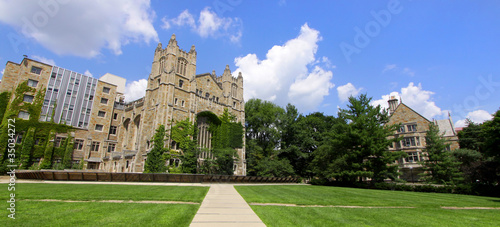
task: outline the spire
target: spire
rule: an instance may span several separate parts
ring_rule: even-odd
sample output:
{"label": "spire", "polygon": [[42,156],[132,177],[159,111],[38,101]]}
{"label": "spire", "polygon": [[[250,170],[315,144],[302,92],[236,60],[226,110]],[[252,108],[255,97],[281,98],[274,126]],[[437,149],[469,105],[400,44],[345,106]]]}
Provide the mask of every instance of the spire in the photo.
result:
{"label": "spire", "polygon": [[162,48],[162,44],[160,41],[157,46],[156,51],[163,49]]}
{"label": "spire", "polygon": [[177,46],[178,46],[177,43],[175,34],[172,34],[170,41],[169,39],[169,44],[167,45],[172,45],[170,44]]}
{"label": "spire", "polygon": [[195,45],[192,45],[191,49],[190,49],[189,53],[193,53],[196,54]]}

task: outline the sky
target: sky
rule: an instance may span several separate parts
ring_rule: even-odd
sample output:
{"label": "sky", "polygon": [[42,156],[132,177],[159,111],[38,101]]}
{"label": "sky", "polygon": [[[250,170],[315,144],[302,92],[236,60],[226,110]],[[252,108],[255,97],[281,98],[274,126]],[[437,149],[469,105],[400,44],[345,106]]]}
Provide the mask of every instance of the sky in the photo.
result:
{"label": "sky", "polygon": [[[244,79],[244,99],[258,98],[273,102],[283,107],[290,103],[294,105],[304,114],[319,112],[336,116],[339,108],[347,108],[348,97],[366,94],[372,98],[372,104],[387,107],[387,101],[392,95],[430,120],[452,118],[456,127],[465,126],[466,117],[478,123],[491,119],[500,106],[500,13],[500,1],[416,1],[406,0],[348,1],[236,0],[180,1],[140,0],[135,1],[113,0],[100,1],[96,0],[79,1],[65,0],[0,0],[0,62],[21,62],[24,56],[98,78],[108,72],[127,79],[126,100],[133,100],[143,96],[155,49],[160,41],[165,46],[174,33],[180,48],[187,51],[195,44],[197,55],[197,74],[215,71],[220,76],[227,64],[235,77],[240,71]],[[0,64],[2,76],[5,65]]]}

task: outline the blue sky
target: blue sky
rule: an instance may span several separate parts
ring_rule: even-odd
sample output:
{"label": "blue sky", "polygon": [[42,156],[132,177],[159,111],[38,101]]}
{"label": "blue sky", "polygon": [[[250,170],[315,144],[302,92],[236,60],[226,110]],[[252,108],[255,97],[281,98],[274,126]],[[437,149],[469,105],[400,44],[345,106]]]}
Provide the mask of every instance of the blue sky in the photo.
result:
{"label": "blue sky", "polygon": [[123,1],[119,0],[99,1],[82,1],[52,0],[42,1],[20,0],[0,0],[0,62],[20,62],[24,55],[98,78],[108,72],[128,79],[127,98],[130,100],[141,96],[149,73],[154,52],[158,42],[167,43],[174,32],[181,49],[188,50],[195,44],[197,52],[197,74],[214,71],[220,76],[227,64],[234,74],[242,71],[245,83],[245,98],[259,98],[272,101],[282,106],[292,102],[304,114],[316,111],[335,116],[339,108],[345,108],[347,96],[366,93],[373,98],[373,103],[385,106],[390,95],[401,97],[403,102],[430,119],[444,119],[450,113],[457,126],[462,126],[466,117],[478,122],[486,121],[500,106],[500,42],[500,3],[496,1],[306,1],[277,0],[273,1],[223,0],[205,1]]}

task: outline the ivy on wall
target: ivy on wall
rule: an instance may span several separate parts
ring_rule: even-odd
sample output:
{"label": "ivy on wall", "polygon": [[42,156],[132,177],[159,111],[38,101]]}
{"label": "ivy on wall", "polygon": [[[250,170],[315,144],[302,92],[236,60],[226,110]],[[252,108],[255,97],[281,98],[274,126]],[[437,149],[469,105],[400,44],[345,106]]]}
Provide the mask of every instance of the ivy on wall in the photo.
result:
{"label": "ivy on wall", "polygon": [[[67,134],[75,129],[70,126],[62,124],[57,124],[53,122],[39,122],[45,94],[45,88],[41,88],[38,92],[33,88],[27,85],[27,80],[17,86],[13,94],[14,97],[10,103],[11,95],[8,91],[0,94],[0,114],[1,118],[0,131],[0,151],[2,164],[0,167],[0,173],[5,173],[7,169],[6,165],[11,164],[6,162],[8,139],[10,138],[8,134],[2,132],[7,132],[8,126],[8,119],[15,119],[15,133],[23,135],[23,140],[21,144],[16,146],[16,165],[22,164],[20,168],[27,168],[33,164],[36,165],[32,160],[44,158],[45,160],[47,147],[49,143],[52,132],[60,134]],[[55,151],[48,157],[48,160],[53,160],[56,158],[63,158],[66,147],[52,149]],[[36,93],[31,103],[24,102],[24,95],[27,93]],[[29,119],[25,120],[17,117],[20,111],[25,111],[29,113]],[[44,167],[49,168],[52,164],[46,163]]]}

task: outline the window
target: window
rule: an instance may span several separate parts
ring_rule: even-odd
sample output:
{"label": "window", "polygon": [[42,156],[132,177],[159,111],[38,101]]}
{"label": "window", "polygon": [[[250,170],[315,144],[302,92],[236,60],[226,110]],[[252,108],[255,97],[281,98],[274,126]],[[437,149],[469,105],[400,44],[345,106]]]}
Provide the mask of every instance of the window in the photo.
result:
{"label": "window", "polygon": [[21,133],[17,133],[16,132],[15,137],[16,144],[21,144],[22,142],[23,134]]}
{"label": "window", "polygon": [[29,120],[30,114],[28,112],[24,111],[20,111],[18,115],[18,119],[19,118],[26,120]]}
{"label": "window", "polygon": [[113,118],[115,120],[117,120],[118,116],[118,114],[116,113],[114,113]]}
{"label": "window", "polygon": [[92,142],[91,149],[91,151],[99,151],[100,142]]}
{"label": "window", "polygon": [[404,133],[405,131],[405,126],[401,126],[397,131],[399,133]]}
{"label": "window", "polygon": [[110,129],[109,134],[114,135],[116,135],[117,127],[115,126],[110,126]]}
{"label": "window", "polygon": [[37,87],[38,81],[29,79],[27,85],[31,87]]}
{"label": "window", "polygon": [[95,126],[95,130],[98,131],[102,131],[103,129],[103,125],[97,124]]}
{"label": "window", "polygon": [[416,132],[417,131],[416,128],[416,124],[411,124],[413,125],[407,125],[408,132]]}
{"label": "window", "polygon": [[114,152],[116,147],[116,144],[111,143],[109,144],[108,145],[108,152]]}
{"label": "window", "polygon": [[70,106],[69,104],[69,109],[70,111],[74,110],[74,105],[72,103]]}
{"label": "window", "polygon": [[98,111],[98,117],[105,117],[106,112],[102,111]]}
{"label": "window", "polygon": [[183,86],[183,80],[179,80],[179,87],[182,88]]}
{"label": "window", "polygon": [[34,98],[34,96],[30,95],[24,95],[23,101],[25,102],[32,103]]}
{"label": "window", "polygon": [[54,71],[51,75],[52,76],[50,77],[55,79],[57,75]]}
{"label": "window", "polygon": [[181,105],[183,108],[185,106],[185,102],[186,101],[182,100]]}
{"label": "window", "polygon": [[176,98],[174,98],[174,105],[177,105],[178,99]]}
{"label": "window", "polygon": [[56,137],[54,141],[54,147],[59,147],[64,143],[64,139],[66,138],[60,137]]}
{"label": "window", "polygon": [[89,96],[89,101],[92,101],[94,96],[92,95]]}
{"label": "window", "polygon": [[158,87],[161,83],[161,79],[159,79],[161,78],[157,79],[157,85]]}
{"label": "window", "polygon": [[75,85],[79,85],[80,81],[80,79],[76,79],[75,81]]}
{"label": "window", "polygon": [[101,104],[107,104],[108,103],[108,99],[106,98],[101,98]]}
{"label": "window", "polygon": [[406,137],[405,139],[404,137],[403,143],[405,147],[417,146],[416,145],[415,137]]}
{"label": "window", "polygon": [[178,61],[177,68],[177,72],[178,74],[185,75],[186,71],[187,61],[185,59],[179,58]]}
{"label": "window", "polygon": [[405,158],[405,161],[408,163],[415,163],[419,161],[420,161],[419,157],[417,152],[411,152],[407,153],[408,155],[409,156]]}
{"label": "window", "polygon": [[91,113],[91,109],[89,108],[86,109],[86,114],[90,114]]}
{"label": "window", "polygon": [[210,94],[208,92],[205,94],[205,98],[207,98],[207,100],[210,96]]}
{"label": "window", "polygon": [[31,74],[32,73],[40,75],[41,73],[41,71],[42,69],[38,67],[32,66],[31,70]]}
{"label": "window", "polygon": [[103,87],[103,93],[109,94],[110,90],[110,88],[108,87]]}
{"label": "window", "polygon": [[233,102],[233,108],[236,108],[236,102]]}

